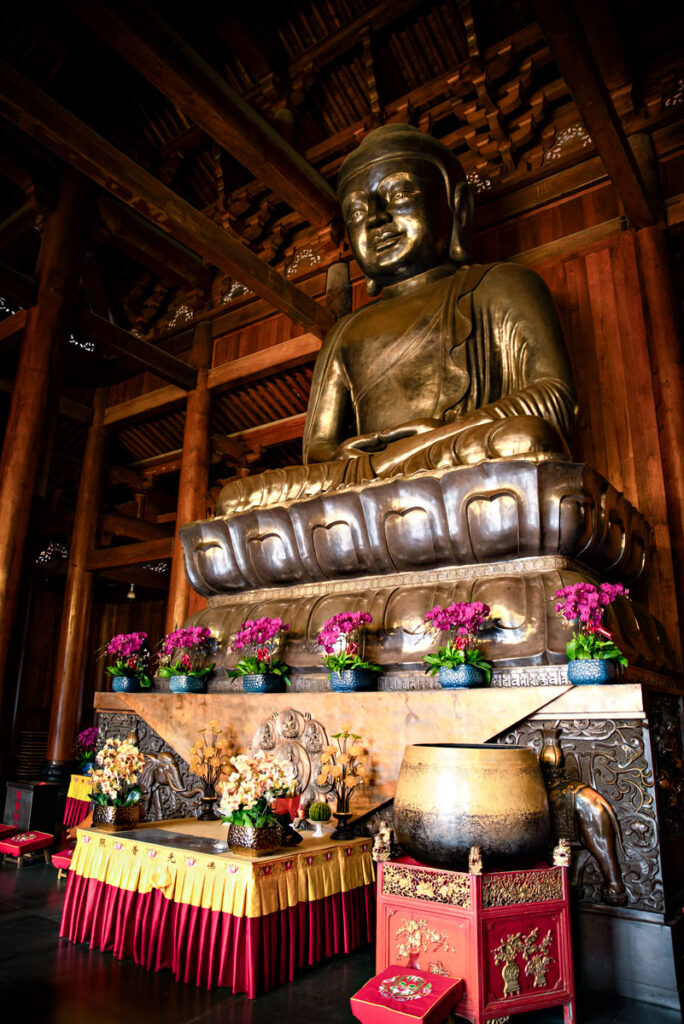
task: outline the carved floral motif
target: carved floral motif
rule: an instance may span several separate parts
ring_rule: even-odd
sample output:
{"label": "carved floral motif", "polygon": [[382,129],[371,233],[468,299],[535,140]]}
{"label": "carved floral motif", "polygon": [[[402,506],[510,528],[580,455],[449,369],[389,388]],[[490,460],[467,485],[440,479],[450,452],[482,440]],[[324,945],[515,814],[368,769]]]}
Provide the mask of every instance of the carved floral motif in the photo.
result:
{"label": "carved floral motif", "polygon": [[389,864],[384,867],[383,882],[383,892],[387,894],[408,897],[431,902],[466,908],[470,907],[470,883],[468,875],[451,872],[422,871]]}
{"label": "carved floral motif", "polygon": [[546,870],[540,871],[528,871],[517,873],[483,875],[482,903],[484,907],[508,906],[517,904],[542,902],[563,899],[562,870]]}

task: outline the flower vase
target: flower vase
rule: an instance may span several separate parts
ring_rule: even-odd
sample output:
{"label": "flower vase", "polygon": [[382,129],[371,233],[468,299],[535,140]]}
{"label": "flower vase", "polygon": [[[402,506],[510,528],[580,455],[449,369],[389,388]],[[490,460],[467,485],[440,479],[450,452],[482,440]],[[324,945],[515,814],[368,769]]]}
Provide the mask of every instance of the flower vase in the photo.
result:
{"label": "flower vase", "polygon": [[330,838],[336,840],[348,840],[354,838],[354,834],[349,824],[352,817],[352,813],[348,811],[345,812],[336,810],[332,813],[337,820],[337,826],[331,834]]}
{"label": "flower vase", "polygon": [[329,673],[330,686],[333,691],[341,692],[369,691],[375,689],[376,683],[376,673],[365,669],[347,669],[337,672],[333,671]]}
{"label": "flower vase", "polygon": [[169,678],[169,688],[172,693],[204,693],[206,690],[207,676],[186,675],[171,675]]}
{"label": "flower vase", "polygon": [[94,768],[94,760],[87,760],[81,764],[80,769],[80,774],[87,776],[91,775]]}
{"label": "flower vase", "polygon": [[220,816],[216,811],[214,806],[218,796],[213,787],[205,787],[205,793],[201,798],[200,807],[197,819],[203,821],[212,821],[219,820]]}
{"label": "flower vase", "polygon": [[447,689],[460,688],[476,688],[486,685],[486,677],[484,671],[475,665],[465,663],[452,668],[448,667],[444,665],[440,666],[438,678],[440,686]]}
{"label": "flower vase", "polygon": [[246,674],[242,676],[242,683],[244,692],[249,693],[272,693],[283,692],[284,688],[284,680],[281,675],[274,673],[262,673],[258,674]]}
{"label": "flower vase", "polygon": [[271,855],[280,848],[282,837],[280,825],[276,824],[267,825],[259,828],[255,827],[237,825],[230,823],[228,831],[227,841],[232,853],[242,857],[255,858]]}
{"label": "flower vase", "polygon": [[613,659],[577,659],[568,662],[568,680],[575,685],[601,684],[615,681],[618,673],[619,663]]}
{"label": "flower vase", "polygon": [[112,676],[112,692],[139,692],[141,688],[139,680],[137,676]]}
{"label": "flower vase", "polygon": [[138,824],[140,816],[140,803],[135,803],[124,806],[96,804],[93,811],[93,826],[105,831],[112,832],[132,829]]}

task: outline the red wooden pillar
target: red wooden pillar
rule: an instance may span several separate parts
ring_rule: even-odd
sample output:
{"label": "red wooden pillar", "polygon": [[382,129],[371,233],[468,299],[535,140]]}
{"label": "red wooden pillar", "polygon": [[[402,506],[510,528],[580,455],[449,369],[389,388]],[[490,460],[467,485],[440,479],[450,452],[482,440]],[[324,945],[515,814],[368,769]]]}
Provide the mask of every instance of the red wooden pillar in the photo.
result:
{"label": "red wooden pillar", "polygon": [[29,311],[13,391],[0,464],[0,703],[8,650],[11,642],[16,600],[39,458],[43,445],[43,435],[51,391],[60,387],[59,351],[68,330],[76,298],[84,240],[85,214],[85,186],[82,178],[68,170],[63,177],[58,203],[45,229],[36,272],[38,287],[36,305]]}
{"label": "red wooden pillar", "polygon": [[209,480],[209,469],[211,453],[210,440],[210,395],[207,382],[212,353],[212,327],[210,322],[202,322],[196,325],[193,343],[192,360],[198,371],[197,385],[187,396],[182,456],[180,474],[175,537],[171,570],[166,622],[166,632],[170,632],[176,627],[181,625],[187,616],[191,589],[185,570],[183,550],[178,531],[186,523],[205,518]]}
{"label": "red wooden pillar", "polygon": [[660,225],[640,229],[636,234],[639,248],[640,270],[648,319],[650,366],[654,387],[661,456],[663,468],[679,618],[680,632],[684,631],[684,505],[684,371],[681,328],[676,296],[674,291],[664,230]]}
{"label": "red wooden pillar", "polygon": [[95,574],[84,569],[88,552],[96,546],[97,530],[101,507],[101,495],[106,439],[104,420],[108,390],[100,387],[95,393],[92,422],[87,437],[74,520],[58,646],[47,748],[47,761],[43,771],[44,776],[55,781],[63,781],[73,759],[73,746],[77,728],[86,657],[93,652],[88,651],[89,629]]}

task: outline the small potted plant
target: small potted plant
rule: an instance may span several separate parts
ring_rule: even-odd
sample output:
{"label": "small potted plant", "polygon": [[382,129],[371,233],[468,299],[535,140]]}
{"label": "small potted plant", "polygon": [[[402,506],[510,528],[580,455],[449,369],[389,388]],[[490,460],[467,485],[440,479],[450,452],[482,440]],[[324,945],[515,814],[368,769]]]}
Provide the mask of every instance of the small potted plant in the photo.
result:
{"label": "small potted plant", "polygon": [[313,838],[323,838],[325,835],[325,826],[330,820],[332,816],[331,808],[327,802],[318,800],[309,804],[307,811],[307,819],[314,827]]}
{"label": "small potted plant", "polygon": [[[199,776],[204,788],[204,795],[201,799],[203,806],[198,816],[198,820],[217,820],[220,816],[215,812],[214,805],[217,799],[219,783],[229,775],[231,768],[231,759],[232,744],[224,737],[220,738],[223,732],[219,726],[218,721],[214,719],[205,727],[199,730],[200,738],[191,746],[189,766],[190,771]],[[211,734],[207,741],[207,731]]]}
{"label": "small potted plant", "polygon": [[93,799],[95,805],[93,815],[93,825],[111,831],[126,829],[135,825],[139,819],[139,802],[141,795],[138,777],[144,766],[144,756],[133,742],[127,739],[109,738],[96,755],[96,768],[92,771]]}
{"label": "small potted plant", "polygon": [[443,688],[472,688],[487,685],[491,682],[492,666],[476,645],[476,635],[490,613],[489,607],[481,602],[454,602],[446,608],[437,605],[425,615],[424,621],[433,633],[438,635],[447,634],[446,644],[438,646],[437,653],[425,655],[423,659],[427,665],[426,674],[438,674],[439,682]]}
{"label": "small potted plant", "polygon": [[602,583],[598,587],[585,581],[561,588],[554,594],[555,610],[568,626],[574,625],[572,639],[565,645],[568,660],[568,680],[575,684],[590,684],[605,683],[613,680],[621,669],[627,666],[627,660],[615,643],[612,635],[603,625],[603,617],[606,610],[618,597],[627,597],[630,591],[621,584]]}
{"label": "small potted plant", "polygon": [[158,658],[158,676],[169,679],[169,690],[174,693],[203,693],[206,689],[207,679],[214,668],[214,662],[207,663],[207,659],[216,653],[218,640],[207,627],[198,627],[178,628],[166,635],[162,641]]}
{"label": "small potted plant", "polygon": [[74,747],[75,754],[79,762],[80,771],[82,775],[90,775],[94,766],[95,751],[98,737],[98,728],[94,726],[83,729],[78,735]]}
{"label": "small potted plant", "polygon": [[234,678],[242,677],[243,691],[251,693],[264,693],[281,692],[288,681],[289,666],[278,657],[285,643],[285,635],[289,630],[289,625],[283,623],[281,618],[262,617],[256,620],[249,619],[243,622],[233,639],[230,649],[234,652],[251,651],[251,654],[243,655],[229,674]]}
{"label": "small potted plant", "polygon": [[381,667],[363,659],[366,627],[372,621],[371,614],[364,612],[346,612],[337,614],[325,622],[318,635],[318,646],[325,651],[322,661],[330,671],[329,677],[331,689],[340,692],[373,690],[376,681],[374,674],[381,671]]}
{"label": "small potted plant", "polygon": [[258,857],[273,853],[281,844],[281,827],[271,807],[272,800],[293,794],[297,784],[294,766],[285,762],[266,752],[259,751],[252,754],[236,755],[229,760],[234,770],[221,786],[222,792],[220,807],[223,822],[229,825],[227,841],[232,852],[249,857]]}
{"label": "small potted plant", "polygon": [[138,692],[143,688],[147,689],[151,687],[151,679],[148,672],[150,654],[147,633],[138,632],[127,634],[119,634],[113,637],[102,651],[103,656],[113,656],[114,664],[106,666],[105,671],[112,677],[112,690],[116,692]]}
{"label": "small potted plant", "polygon": [[368,778],[366,753],[362,745],[360,735],[351,733],[349,724],[344,724],[340,732],[331,737],[336,740],[336,745],[331,744],[325,747],[321,756],[321,769],[317,779],[317,784],[335,795],[337,803],[334,813],[338,823],[330,838],[336,839],[351,839],[348,823],[352,815],[349,809],[350,801],[358,785],[368,783]]}

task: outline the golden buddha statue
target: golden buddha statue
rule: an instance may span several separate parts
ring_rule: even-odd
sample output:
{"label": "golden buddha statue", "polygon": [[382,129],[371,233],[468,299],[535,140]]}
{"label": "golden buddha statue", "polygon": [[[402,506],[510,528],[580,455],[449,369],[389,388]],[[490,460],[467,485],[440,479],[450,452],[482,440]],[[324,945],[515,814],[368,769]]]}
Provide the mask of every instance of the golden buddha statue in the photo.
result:
{"label": "golden buddha statue", "polygon": [[352,251],[365,275],[369,293],[381,297],[340,320],[326,336],[316,363],[304,436],[304,464],[229,482],[220,493],[216,511],[219,516],[306,499],[325,492],[380,479],[494,460],[567,455],[566,441],[576,413],[574,383],[557,315],[547,287],[533,271],[515,264],[467,265],[473,198],[459,162],[444,145],[407,124],[392,124],[373,130],[340,167],[338,190]]}

